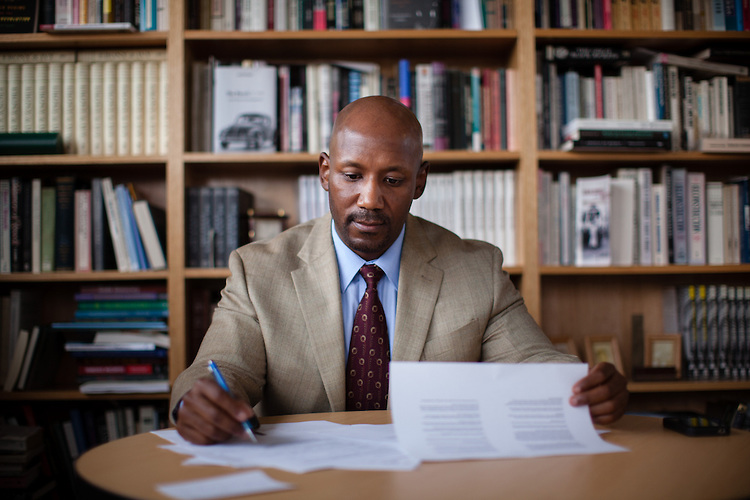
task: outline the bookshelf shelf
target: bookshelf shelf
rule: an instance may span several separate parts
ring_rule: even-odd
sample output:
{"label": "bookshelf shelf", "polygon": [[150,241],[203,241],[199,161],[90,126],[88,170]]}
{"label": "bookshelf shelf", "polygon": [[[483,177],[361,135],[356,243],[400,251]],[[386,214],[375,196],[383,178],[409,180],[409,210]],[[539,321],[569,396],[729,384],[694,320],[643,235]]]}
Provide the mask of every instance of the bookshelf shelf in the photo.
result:
{"label": "bookshelf shelf", "polygon": [[628,381],[628,390],[633,393],[648,393],[671,392],[697,392],[750,390],[750,381],[668,381],[638,382]]}
{"label": "bookshelf shelf", "polygon": [[605,153],[580,153],[544,150],[538,152],[538,159],[541,163],[548,164],[558,163],[562,164],[599,163],[605,162],[610,163],[631,163],[654,162],[685,163],[707,164],[707,163],[736,164],[747,162],[747,156],[739,154],[711,154],[691,151],[656,153],[626,153],[618,154],[613,158],[613,154]]}
{"label": "bookshelf shelf", "polygon": [[[192,165],[238,164],[249,165],[258,165],[261,169],[265,165],[271,163],[278,166],[303,164],[312,167],[316,166],[318,159],[318,155],[306,153],[256,153],[220,154],[197,152],[184,153],[184,163]],[[490,151],[474,152],[452,150],[448,151],[426,151],[423,158],[433,164],[454,164],[459,161],[466,164],[513,164],[519,161],[520,156],[517,152],[499,151]]]}
{"label": "bookshelf shelf", "polygon": [[683,53],[714,44],[727,44],[738,41],[747,41],[747,33],[735,31],[646,31],[600,30],[558,29],[535,29],[535,37],[537,44],[576,44],[591,45],[596,44],[613,45],[627,47],[641,47],[657,49],[661,51],[677,51]]}
{"label": "bookshelf shelf", "polygon": [[31,49],[89,48],[128,48],[151,47],[166,47],[167,41],[167,32],[142,32],[140,33],[120,33],[60,34],[38,33],[16,34],[0,34],[0,49],[24,50]]}
{"label": "bookshelf shelf", "polygon": [[108,271],[82,272],[64,271],[60,271],[41,273],[22,273],[0,274],[0,283],[74,282],[121,281],[164,280],[168,278],[170,272],[161,270],[163,271],[148,271],[130,272]]}
{"label": "bookshelf shelf", "polygon": [[540,268],[540,275],[545,276],[595,276],[599,275],[612,276],[665,275],[695,275],[750,274],[750,265],[742,265],[700,266],[680,266],[676,265],[664,266],[631,266],[593,267],[557,266],[544,266]]}
{"label": "bookshelf shelf", "polygon": [[72,165],[79,166],[104,166],[116,168],[124,166],[137,165],[159,165],[163,167],[166,163],[166,157],[138,156],[107,156],[75,155],[62,154],[58,155],[40,155],[36,156],[30,155],[6,156],[0,156],[0,167],[7,166],[20,166],[27,165],[40,166],[53,165],[68,166]]}
{"label": "bookshelf shelf", "polygon": [[0,391],[0,401],[11,401],[20,402],[27,401],[31,402],[36,401],[108,401],[114,398],[121,400],[169,400],[169,393],[163,393],[113,394],[91,395],[83,394],[77,390],[72,389],[70,390],[21,391],[17,392],[10,392]]}
{"label": "bookshelf shelf", "polygon": [[415,58],[425,58],[495,60],[504,52],[510,51],[516,43],[517,30],[495,30],[469,31],[440,29],[436,30],[389,30],[373,31],[351,30],[264,32],[218,32],[203,30],[185,30],[185,42],[194,55],[201,57],[216,54],[226,58],[259,59],[265,60],[282,59],[312,60],[317,59],[354,58],[351,60],[394,58],[407,56]]}

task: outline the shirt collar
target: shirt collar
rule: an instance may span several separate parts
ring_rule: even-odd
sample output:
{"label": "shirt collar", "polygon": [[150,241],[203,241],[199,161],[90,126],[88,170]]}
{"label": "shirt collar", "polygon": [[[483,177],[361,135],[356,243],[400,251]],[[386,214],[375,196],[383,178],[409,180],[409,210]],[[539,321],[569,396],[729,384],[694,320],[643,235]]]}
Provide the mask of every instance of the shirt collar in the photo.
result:
{"label": "shirt collar", "polygon": [[365,261],[345,244],[338,235],[332,220],[331,229],[334,246],[339,267],[339,272],[341,292],[344,293],[347,288],[364,264],[375,264],[383,270],[387,279],[398,289],[398,285],[400,266],[400,258],[403,245],[405,230],[405,224],[398,237],[383,255],[372,261]]}

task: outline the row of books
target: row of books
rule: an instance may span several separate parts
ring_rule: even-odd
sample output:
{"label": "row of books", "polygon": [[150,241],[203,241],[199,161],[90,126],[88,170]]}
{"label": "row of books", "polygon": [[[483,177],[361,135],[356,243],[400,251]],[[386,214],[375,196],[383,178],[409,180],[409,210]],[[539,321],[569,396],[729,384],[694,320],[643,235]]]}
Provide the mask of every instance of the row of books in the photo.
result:
{"label": "row of books", "polygon": [[118,184],[114,186],[110,177],[82,180],[72,176],[59,176],[49,181],[40,178],[28,179],[17,177],[0,180],[0,273],[68,271],[86,272],[109,269],[122,271],[155,270],[167,268],[164,250],[165,232],[165,211],[137,197],[131,184]]}
{"label": "row of books", "polygon": [[85,393],[130,392],[168,392],[167,350],[170,344],[166,321],[168,317],[167,297],[164,286],[148,287],[123,286],[109,287],[96,286],[85,288],[75,295],[76,307],[72,321],[40,325],[33,320],[18,321],[18,330],[8,330],[7,335],[10,356],[3,384],[4,390],[34,390],[77,385]]}
{"label": "row of books", "polygon": [[0,56],[0,132],[60,132],[65,152],[85,155],[134,156],[167,154],[167,113],[168,74],[165,49],[128,49],[124,50],[95,50],[36,52],[6,52]]}
{"label": "row of books", "polygon": [[509,124],[513,122],[515,73],[512,69],[475,67],[468,70],[448,68],[441,62],[412,64],[403,58],[394,69],[394,77],[382,77],[380,65],[369,63],[340,62],[274,66],[257,61],[244,65],[219,65],[213,60],[195,63],[193,67],[192,150],[221,152],[256,151],[308,152],[315,154],[327,149],[331,128],[338,111],[350,102],[362,96],[384,94],[400,100],[415,112],[423,125],[425,147],[429,149],[486,150],[514,149],[515,136]]}
{"label": "row of books", "polygon": [[[432,173],[429,177],[429,187],[421,197],[412,203],[411,213],[447,228],[463,238],[487,241],[503,249],[504,265],[509,266],[518,264],[518,256],[516,246],[516,191],[514,170],[476,170],[447,173]],[[298,195],[300,223],[323,215],[329,211],[328,196],[320,185],[318,175],[299,176],[298,183]]]}
{"label": "row of books", "polygon": [[412,0],[407,2],[392,0],[359,0],[352,2],[342,2],[338,0],[252,0],[248,2],[233,0],[220,0],[209,5],[205,0],[190,0],[188,7],[188,29],[208,29],[216,31],[268,31],[331,30],[362,29],[367,30],[396,29],[422,29],[451,28],[476,30],[513,28],[513,0]]}
{"label": "row of books", "polygon": [[187,188],[186,197],[186,259],[188,267],[200,267],[204,268],[227,267],[229,254],[237,248],[249,242],[248,211],[254,209],[254,195],[236,186],[202,186]]}
{"label": "row of books", "polygon": [[543,265],[614,266],[686,264],[695,265],[724,265],[750,262],[750,233],[747,229],[748,199],[748,178],[737,178],[728,182],[708,181],[704,172],[689,172],[684,168],[662,166],[658,173],[658,183],[653,182],[653,174],[650,168],[619,168],[614,176],[581,177],[572,180],[569,172],[559,172],[555,180],[551,172],[539,171],[539,226],[540,260]]}
{"label": "row of books", "polygon": [[[98,31],[105,31],[116,28],[110,25],[130,25],[130,31],[164,31],[168,30],[169,10],[169,0],[70,0],[66,1],[46,0],[41,0],[40,9],[48,11],[44,18],[40,20],[40,30],[81,31],[93,30]],[[54,19],[52,26],[48,26],[49,18]]]}
{"label": "row of books", "polygon": [[32,495],[45,495],[54,489],[55,483],[51,475],[50,467],[47,459],[45,446],[43,428],[36,426],[19,425],[16,421],[12,423],[0,423],[0,490],[4,491],[8,498],[40,498]]}
{"label": "row of books", "polygon": [[[668,142],[661,141],[659,149],[738,152],[720,146],[730,138],[750,138],[750,79],[747,65],[727,63],[647,51],[606,48],[546,46],[538,52],[537,82],[541,90],[538,94],[538,137],[540,146],[546,149],[569,149],[573,146],[583,147],[586,141],[572,142],[563,129],[576,119],[633,120],[644,122],[667,120],[672,124]],[[635,147],[623,139],[620,143],[610,141],[612,147]]]}
{"label": "row of books", "polygon": [[750,29],[750,7],[741,0],[541,0],[536,0],[536,28],[560,28],[669,31],[674,30],[718,31],[741,31]]}
{"label": "row of books", "polygon": [[693,379],[716,380],[722,379],[747,380],[750,376],[750,287],[723,284],[715,285],[702,285],[677,286],[676,295],[678,326],[682,339],[683,365],[688,378]]}

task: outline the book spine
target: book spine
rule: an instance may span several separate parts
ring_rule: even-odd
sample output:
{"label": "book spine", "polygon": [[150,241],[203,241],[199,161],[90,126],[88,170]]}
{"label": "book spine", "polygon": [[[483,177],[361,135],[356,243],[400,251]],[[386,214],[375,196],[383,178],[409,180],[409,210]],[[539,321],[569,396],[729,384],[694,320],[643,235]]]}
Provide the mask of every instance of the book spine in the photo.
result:
{"label": "book spine", "polygon": [[687,174],[684,168],[673,168],[671,174],[672,226],[672,236],[673,240],[674,254],[672,263],[677,264],[688,264],[688,259],[687,222],[686,217],[687,213],[687,201],[686,197],[687,181]]}
{"label": "book spine", "polygon": [[92,270],[91,239],[91,190],[87,189],[79,189],[74,192],[75,202],[75,219],[74,224],[75,240],[74,251],[76,272],[88,272]]}
{"label": "book spine", "polygon": [[31,181],[31,273],[37,273],[41,272],[41,244],[42,222],[42,184],[41,179],[36,178]]}
{"label": "book spine", "polygon": [[34,132],[48,132],[48,108],[49,98],[48,94],[49,80],[49,72],[47,63],[36,63],[34,67],[35,72],[34,79]]}
{"label": "book spine", "polygon": [[75,147],[77,154],[85,155],[90,154],[89,89],[89,69],[88,64],[78,62],[75,66],[75,103],[74,107],[75,119]]}
{"label": "book spine", "polygon": [[117,128],[118,122],[117,118],[118,104],[118,100],[117,66],[114,61],[104,61],[103,66],[102,114],[103,131],[102,135],[103,141],[103,154],[106,156],[114,156],[118,150],[117,142],[118,138]]}
{"label": "book spine", "polygon": [[131,154],[131,106],[130,102],[131,96],[131,62],[125,61],[119,61],[116,66],[116,119],[117,147],[116,152],[118,156],[126,156]]}
{"label": "book spine", "polygon": [[721,182],[706,182],[706,228],[707,250],[707,263],[711,265],[721,265],[725,263],[724,258],[724,212],[723,187]]}
{"label": "book spine", "polygon": [[107,217],[118,270],[122,272],[132,270],[124,235],[124,231],[120,217],[117,199],[114,190],[111,178],[102,178],[102,188],[105,210]]}
{"label": "book spine", "polygon": [[48,113],[47,122],[47,129],[51,132],[61,132],[62,128],[62,96],[63,68],[62,64],[58,62],[51,62],[48,66],[48,102],[47,109]]}
{"label": "book spine", "polygon": [[169,136],[168,103],[169,85],[169,69],[166,61],[160,61],[158,69],[159,70],[158,79],[158,131],[157,135],[158,139],[158,154],[163,156],[168,154]]}
{"label": "book spine", "polygon": [[7,132],[21,132],[21,64],[7,64]]}
{"label": "book spine", "polygon": [[41,211],[42,223],[41,227],[42,231],[41,236],[41,272],[53,272],[55,268],[55,237],[56,205],[56,191],[55,187],[42,187],[42,196]]}
{"label": "book spine", "polygon": [[75,63],[64,63],[62,70],[62,122],[61,136],[65,153],[75,153],[75,130],[76,126],[75,113],[76,88],[75,81]]}
{"label": "book spine", "polygon": [[93,155],[101,155],[104,153],[103,104],[103,64],[100,62],[92,62],[89,66],[89,109],[90,131],[90,153]]}
{"label": "book spine", "polygon": [[20,121],[21,127],[21,132],[34,132],[35,124],[34,89],[35,91],[35,63],[27,63],[21,65],[21,117]]}
{"label": "book spine", "polygon": [[155,61],[146,61],[144,69],[143,106],[143,154],[150,156],[158,154],[159,146],[159,63]]}
{"label": "book spine", "polygon": [[7,65],[0,63],[0,133],[4,133],[8,132],[8,125],[7,121],[8,113],[8,76]]}
{"label": "book spine", "polygon": [[75,179],[70,176],[62,176],[57,178],[56,183],[55,231],[55,271],[67,270],[72,271],[75,267],[74,251],[75,241],[74,227],[75,213],[74,201]]}

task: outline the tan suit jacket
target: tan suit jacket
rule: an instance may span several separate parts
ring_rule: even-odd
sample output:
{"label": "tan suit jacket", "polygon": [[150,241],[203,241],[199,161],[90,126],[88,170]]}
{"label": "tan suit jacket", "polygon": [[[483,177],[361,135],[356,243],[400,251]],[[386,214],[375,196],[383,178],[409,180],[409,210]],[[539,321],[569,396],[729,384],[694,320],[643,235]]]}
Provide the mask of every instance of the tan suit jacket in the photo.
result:
{"label": "tan suit jacket", "polygon": [[[346,358],[337,260],[331,234],[331,216],[327,215],[291,229],[270,241],[247,245],[232,253],[229,260],[230,274],[212,322],[194,362],[175,382],[172,394],[172,408],[197,379],[207,375],[207,360],[212,359],[218,364],[234,393],[254,405],[263,400],[263,414],[285,414],[338,411],[345,410],[345,368]],[[558,353],[528,313],[521,297],[503,269],[501,251],[488,243],[461,239],[441,227],[414,216],[408,216],[401,260],[392,361],[412,361],[573,362],[578,358]]]}

